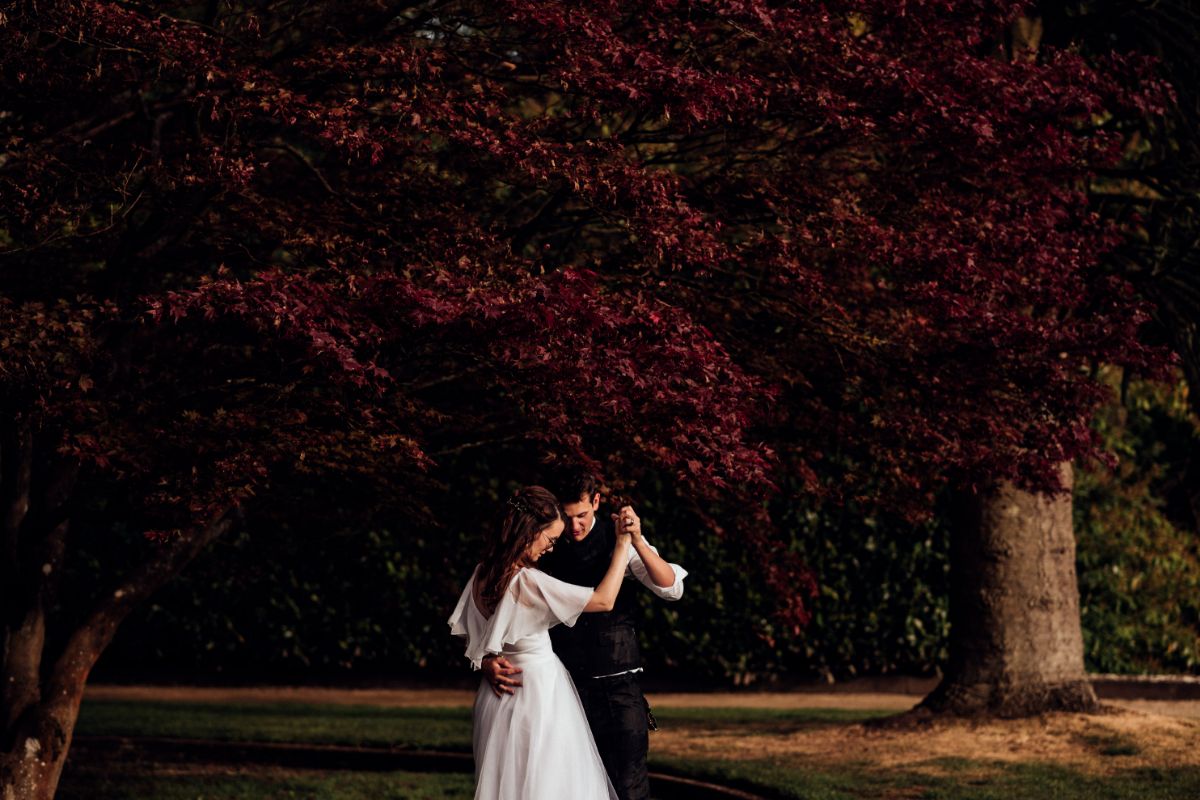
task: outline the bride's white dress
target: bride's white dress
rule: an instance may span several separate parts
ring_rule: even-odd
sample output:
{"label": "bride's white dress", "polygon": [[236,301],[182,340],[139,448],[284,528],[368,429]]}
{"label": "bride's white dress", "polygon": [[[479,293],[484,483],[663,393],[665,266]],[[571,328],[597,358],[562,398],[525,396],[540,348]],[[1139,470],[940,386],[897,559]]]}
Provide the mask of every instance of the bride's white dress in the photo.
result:
{"label": "bride's white dress", "polygon": [[467,638],[466,656],[476,670],[487,653],[501,653],[522,670],[522,684],[513,695],[497,697],[484,679],[475,696],[473,723],[473,747],[477,800],[617,800],[601,761],[575,687],[565,667],[552,650],[548,629],[558,624],[574,625],[594,590],[566,583],[532,568],[521,568],[490,618],[476,607],[473,594],[478,565],[465,587],[449,623],[453,634]]}

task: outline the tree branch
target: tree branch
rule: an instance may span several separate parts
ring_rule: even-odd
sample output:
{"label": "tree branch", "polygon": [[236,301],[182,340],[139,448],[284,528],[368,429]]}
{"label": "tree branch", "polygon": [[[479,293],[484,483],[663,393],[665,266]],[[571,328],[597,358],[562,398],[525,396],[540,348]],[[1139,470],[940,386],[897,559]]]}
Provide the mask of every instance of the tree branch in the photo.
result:
{"label": "tree branch", "polygon": [[[4,491],[3,547],[6,578],[12,578],[7,574],[18,563],[19,549],[19,532],[29,510],[32,478],[33,446],[33,435],[31,425],[26,421],[16,422],[4,446],[4,477],[2,481]],[[6,594],[11,581],[5,580]]]}
{"label": "tree branch", "polygon": [[224,510],[208,523],[170,546],[164,546],[136,569],[113,590],[98,602],[83,622],[71,635],[56,662],[46,690],[49,697],[75,692],[84,682],[88,673],[111,640],[120,624],[132,610],[185,568],[206,546],[230,531],[241,518],[240,506],[235,505]]}

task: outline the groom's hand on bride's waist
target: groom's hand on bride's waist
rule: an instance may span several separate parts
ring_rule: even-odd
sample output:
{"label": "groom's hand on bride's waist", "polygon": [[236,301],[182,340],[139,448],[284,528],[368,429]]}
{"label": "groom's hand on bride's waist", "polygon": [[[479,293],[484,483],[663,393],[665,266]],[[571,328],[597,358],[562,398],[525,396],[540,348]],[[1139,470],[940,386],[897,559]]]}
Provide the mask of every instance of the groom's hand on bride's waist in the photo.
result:
{"label": "groom's hand on bride's waist", "polygon": [[521,679],[512,676],[519,675],[523,670],[513,665],[504,656],[496,655],[487,655],[482,661],[481,669],[485,677],[495,694],[502,697],[506,694],[513,694],[516,688],[522,685]]}

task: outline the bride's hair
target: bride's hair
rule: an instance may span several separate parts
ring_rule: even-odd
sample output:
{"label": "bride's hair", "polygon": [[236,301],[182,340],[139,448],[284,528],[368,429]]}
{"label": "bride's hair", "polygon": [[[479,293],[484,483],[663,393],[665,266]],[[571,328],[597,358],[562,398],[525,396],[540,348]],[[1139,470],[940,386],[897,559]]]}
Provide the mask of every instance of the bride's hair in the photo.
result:
{"label": "bride's hair", "polygon": [[481,563],[479,599],[488,614],[493,612],[513,576],[520,567],[525,554],[540,532],[562,517],[558,501],[548,490],[539,486],[529,486],[515,492],[500,508],[486,538]]}

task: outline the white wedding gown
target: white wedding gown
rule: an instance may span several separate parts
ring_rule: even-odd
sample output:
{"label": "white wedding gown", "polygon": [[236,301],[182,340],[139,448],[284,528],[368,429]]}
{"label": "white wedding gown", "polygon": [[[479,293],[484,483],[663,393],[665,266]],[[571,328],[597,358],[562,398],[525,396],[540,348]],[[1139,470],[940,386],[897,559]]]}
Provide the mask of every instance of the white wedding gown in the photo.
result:
{"label": "white wedding gown", "polygon": [[565,583],[533,568],[521,568],[490,618],[482,615],[473,598],[477,566],[449,620],[452,634],[467,638],[466,656],[476,670],[487,653],[501,653],[514,665],[520,667],[522,684],[513,694],[497,698],[486,680],[482,681],[474,701],[473,743],[477,800],[616,800],[616,795],[601,761],[575,687],[565,667],[552,650],[548,629],[560,623],[573,626],[593,593],[593,589]]}

